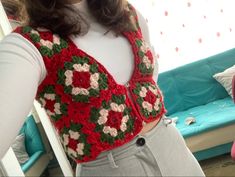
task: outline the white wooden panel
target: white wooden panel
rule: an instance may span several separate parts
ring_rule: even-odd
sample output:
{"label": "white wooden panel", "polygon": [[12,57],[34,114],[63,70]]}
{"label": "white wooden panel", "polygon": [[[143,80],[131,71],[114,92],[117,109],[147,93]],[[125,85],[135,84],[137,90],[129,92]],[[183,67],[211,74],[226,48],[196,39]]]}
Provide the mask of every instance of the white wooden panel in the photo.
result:
{"label": "white wooden panel", "polygon": [[55,129],[52,124],[50,120],[45,111],[37,101],[35,99],[34,103],[34,107],[38,115],[44,129],[50,143],[57,159],[61,168],[62,172],[63,172],[64,176],[74,176],[72,168],[69,162],[61,144]]}
{"label": "white wooden panel", "polygon": [[1,164],[6,176],[12,176],[23,177],[25,176],[18,161],[12,148],[9,148],[9,149],[1,161]]}
{"label": "white wooden panel", "polygon": [[3,8],[1,1],[0,2],[0,24],[1,30],[3,34],[4,35],[5,35],[9,34],[12,30],[10,23]]}

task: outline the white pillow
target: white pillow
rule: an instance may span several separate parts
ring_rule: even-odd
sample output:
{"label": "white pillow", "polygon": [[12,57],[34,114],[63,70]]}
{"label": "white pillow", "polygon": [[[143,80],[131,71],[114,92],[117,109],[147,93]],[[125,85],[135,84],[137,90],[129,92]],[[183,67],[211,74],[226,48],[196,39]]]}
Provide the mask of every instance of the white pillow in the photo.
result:
{"label": "white pillow", "polygon": [[235,76],[235,65],[233,65],[233,66],[223,71],[224,72],[217,73],[214,75],[213,76],[226,90],[231,97],[233,97],[232,90],[232,84],[233,76]]}
{"label": "white pillow", "polygon": [[27,152],[26,153],[25,142],[25,135],[23,134],[21,134],[17,136],[15,140],[11,146],[20,164],[24,164],[25,162],[29,160],[29,156]]}

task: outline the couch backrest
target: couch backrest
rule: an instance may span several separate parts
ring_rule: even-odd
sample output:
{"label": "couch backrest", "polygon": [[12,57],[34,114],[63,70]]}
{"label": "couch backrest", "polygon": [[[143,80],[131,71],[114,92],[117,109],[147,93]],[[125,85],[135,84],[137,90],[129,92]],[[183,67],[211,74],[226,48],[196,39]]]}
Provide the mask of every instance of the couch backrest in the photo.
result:
{"label": "couch backrest", "polygon": [[29,155],[30,156],[36,152],[39,151],[45,151],[45,149],[42,141],[41,136],[38,129],[34,119],[32,115],[26,119],[26,120],[20,131],[20,133],[24,133],[25,135],[25,142],[26,150]]}
{"label": "couch backrest", "polygon": [[228,95],[224,88],[212,77],[216,73],[221,72],[227,68],[233,66],[235,63],[235,48],[221,53],[189,64],[188,64],[159,74],[158,80],[158,84],[164,94],[164,98],[165,104],[167,111],[167,115],[173,114],[174,112],[183,111],[193,107],[209,103],[209,102],[227,97]]}

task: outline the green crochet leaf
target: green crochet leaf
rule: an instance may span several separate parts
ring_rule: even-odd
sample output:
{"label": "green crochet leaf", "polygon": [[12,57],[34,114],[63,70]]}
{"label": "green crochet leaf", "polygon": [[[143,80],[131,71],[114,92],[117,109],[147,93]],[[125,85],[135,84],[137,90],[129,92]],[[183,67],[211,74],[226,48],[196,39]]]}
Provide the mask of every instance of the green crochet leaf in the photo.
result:
{"label": "green crochet leaf", "polygon": [[73,56],[72,58],[72,62],[79,64],[83,64],[83,62],[82,58],[77,56]]}
{"label": "green crochet leaf", "polygon": [[150,115],[150,113],[145,109],[141,107],[141,113],[142,113],[144,117],[148,118]]}
{"label": "green crochet leaf", "polygon": [[45,46],[40,46],[40,49],[39,50],[42,55],[42,56],[46,56],[51,57],[53,56],[53,51],[47,47]]}
{"label": "green crochet leaf", "polygon": [[72,90],[72,86],[65,86],[64,88],[64,92],[68,94],[71,94]]}
{"label": "green crochet leaf", "polygon": [[55,93],[54,88],[54,86],[53,85],[49,85],[45,87],[44,92],[45,93]]}
{"label": "green crochet leaf", "polygon": [[40,42],[40,36],[36,34],[32,34],[31,32],[30,37],[34,43]]}
{"label": "green crochet leaf", "polygon": [[60,53],[62,49],[60,45],[56,44],[53,44],[53,51],[56,53]]}
{"label": "green crochet leaf", "polygon": [[91,145],[86,143],[84,149],[83,148],[84,155],[89,156],[90,155],[90,151]]}
{"label": "green crochet leaf", "polygon": [[125,102],[125,96],[123,95],[112,95],[112,101],[118,104],[124,104]]}
{"label": "green crochet leaf", "polygon": [[89,90],[90,96],[95,97],[99,95],[99,90],[93,89],[92,88]]}
{"label": "green crochet leaf", "polygon": [[108,110],[110,107],[110,106],[106,101],[102,101],[102,106],[103,108]]}
{"label": "green crochet leaf", "polygon": [[[80,124],[71,122],[70,127],[71,130],[77,132],[75,131],[79,132],[82,127],[82,125]],[[81,135],[80,136],[81,138]]]}
{"label": "green crochet leaf", "polygon": [[114,140],[114,136],[113,138],[110,134],[106,134],[102,133],[101,136],[101,140],[102,142],[106,142],[110,144],[113,144],[115,139]]}
{"label": "green crochet leaf", "polygon": [[138,97],[137,100],[136,100],[139,105],[142,106],[142,102],[145,100],[141,97]]}
{"label": "green crochet leaf", "polygon": [[92,108],[91,111],[90,116],[90,120],[93,122],[97,122],[100,115],[99,113],[99,109],[95,108]]}
{"label": "green crochet leaf", "polygon": [[142,41],[140,40],[136,40],[136,45],[140,48],[142,45]]}
{"label": "green crochet leaf", "polygon": [[98,72],[98,65],[94,63],[95,64],[92,64],[90,68],[90,72],[93,74]]}
{"label": "green crochet leaf", "polygon": [[74,100],[77,102],[88,103],[89,101],[89,96],[85,95],[75,95],[77,96],[73,96]]}
{"label": "green crochet leaf", "polygon": [[68,48],[68,43],[64,40],[61,38],[60,39],[60,44],[61,48]]}
{"label": "green crochet leaf", "polygon": [[138,51],[138,56],[142,58],[145,56],[144,52],[140,51]]}
{"label": "green crochet leaf", "polygon": [[98,81],[100,89],[104,90],[105,89],[108,87],[107,78],[106,74],[102,73],[101,72],[100,77]]}
{"label": "green crochet leaf", "polygon": [[123,133],[120,129],[118,132],[118,134],[115,138],[116,140],[119,139],[124,139],[125,137],[124,131]]}
{"label": "green crochet leaf", "polygon": [[104,126],[102,125],[98,125],[97,123],[95,130],[97,132],[102,132]]}
{"label": "green crochet leaf", "polygon": [[22,28],[22,32],[25,34],[30,32],[32,29],[31,27],[27,26],[26,26]]}
{"label": "green crochet leaf", "polygon": [[73,66],[74,64],[70,62],[65,62],[64,65],[65,69],[68,70],[73,70]]}
{"label": "green crochet leaf", "polygon": [[126,132],[132,132],[134,124],[134,119],[132,118],[130,118],[126,124],[127,125],[127,129]]}

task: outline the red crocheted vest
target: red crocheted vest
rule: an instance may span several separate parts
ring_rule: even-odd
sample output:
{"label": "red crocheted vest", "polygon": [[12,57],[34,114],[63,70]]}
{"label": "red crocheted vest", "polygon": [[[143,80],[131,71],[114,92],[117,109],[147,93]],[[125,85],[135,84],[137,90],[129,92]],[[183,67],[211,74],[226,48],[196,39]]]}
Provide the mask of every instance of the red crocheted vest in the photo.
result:
{"label": "red crocheted vest", "polygon": [[55,34],[49,31],[44,31],[27,26],[18,28],[14,31],[19,33],[34,44],[41,54],[43,58],[47,71],[47,75],[38,88],[36,99],[46,111],[57,131],[64,149],[67,154],[78,163],[93,160],[102,152],[122,145],[132,140],[141,130],[144,122],[150,122],[161,118],[166,111],[164,107],[162,95],[158,87],[153,78],[154,63],[152,54],[148,46],[144,41],[138,23],[137,14],[132,14],[136,21],[138,29],[131,31],[123,32],[123,35],[128,39],[133,50],[135,65],[131,79],[127,85],[121,85],[117,83],[109,72],[97,60],[80,49],[68,38],[62,38]]}

